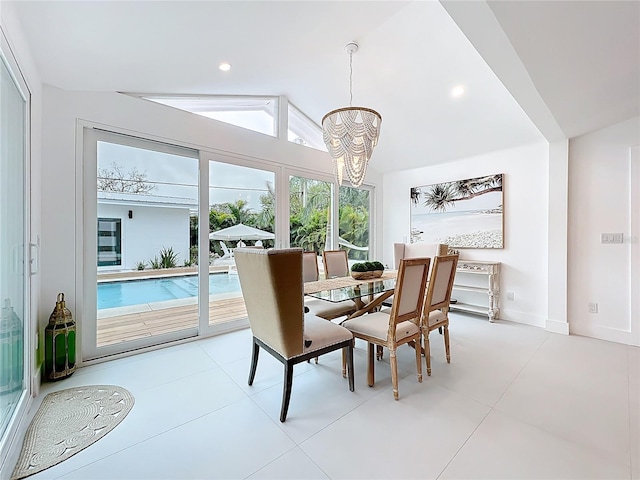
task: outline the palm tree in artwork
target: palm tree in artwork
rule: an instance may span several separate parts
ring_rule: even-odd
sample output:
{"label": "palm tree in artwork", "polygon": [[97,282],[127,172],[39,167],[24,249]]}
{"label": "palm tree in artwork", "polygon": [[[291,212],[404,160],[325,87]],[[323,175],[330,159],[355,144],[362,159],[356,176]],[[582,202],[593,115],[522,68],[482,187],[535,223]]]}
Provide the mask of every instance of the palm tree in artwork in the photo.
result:
{"label": "palm tree in artwork", "polygon": [[424,199],[423,203],[433,211],[444,212],[458,201],[468,200],[481,195],[502,190],[502,174],[488,176],[432,185],[427,191],[421,192]]}

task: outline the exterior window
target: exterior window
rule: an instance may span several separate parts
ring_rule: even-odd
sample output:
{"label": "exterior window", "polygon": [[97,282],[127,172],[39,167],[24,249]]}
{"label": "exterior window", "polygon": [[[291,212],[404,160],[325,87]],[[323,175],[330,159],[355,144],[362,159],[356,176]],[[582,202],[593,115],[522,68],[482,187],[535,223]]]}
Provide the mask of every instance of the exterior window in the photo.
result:
{"label": "exterior window", "polygon": [[122,264],[121,243],[121,219],[109,218],[98,218],[98,231],[97,254],[98,266],[118,266]]}
{"label": "exterior window", "polygon": [[341,249],[347,250],[348,254],[348,259],[354,261],[370,260],[370,226],[371,194],[370,189],[341,186],[339,190],[339,244]]}
{"label": "exterior window", "polygon": [[323,138],[321,128],[317,125],[293,105],[288,104],[288,141],[323,151],[327,151]]}
{"label": "exterior window", "polygon": [[143,96],[144,99],[176,108],[260,133],[276,137],[277,97],[239,96],[190,96]]}

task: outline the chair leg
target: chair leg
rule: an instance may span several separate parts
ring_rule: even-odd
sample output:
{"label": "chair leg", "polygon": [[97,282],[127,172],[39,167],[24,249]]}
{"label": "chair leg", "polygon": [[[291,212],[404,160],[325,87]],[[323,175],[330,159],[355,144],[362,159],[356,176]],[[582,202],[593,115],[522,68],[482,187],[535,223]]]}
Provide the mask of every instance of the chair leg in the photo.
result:
{"label": "chair leg", "polygon": [[398,386],[397,359],[396,356],[396,350],[390,348],[389,350],[392,382],[394,399],[397,400],[399,399]]}
{"label": "chair leg", "polygon": [[374,372],[374,344],[368,343],[367,351],[368,359],[368,364],[367,379],[369,387],[373,387],[375,382],[374,377],[375,377]]}
{"label": "chair leg", "polygon": [[426,361],[427,371],[427,375],[430,376],[431,374],[431,360],[430,351],[429,332],[427,331],[424,335],[424,347],[425,353],[424,351]]}
{"label": "chair leg", "polygon": [[421,363],[422,355],[420,346],[421,342],[420,338],[418,338],[415,343],[416,362],[418,383],[422,383],[423,378],[422,377],[422,361]]}
{"label": "chair leg", "polygon": [[249,376],[248,383],[250,386],[253,383],[255,376],[260,348],[254,337],[253,344],[253,348],[252,359]]}
{"label": "chair leg", "polygon": [[376,356],[377,360],[381,360],[383,357],[383,346],[381,345],[377,345],[376,348]]}
{"label": "chair leg", "polygon": [[445,347],[446,357],[447,363],[450,363],[450,346],[449,329],[448,325],[444,325],[444,335]]}
{"label": "chair leg", "polygon": [[281,410],[280,417],[280,422],[285,422],[289,405],[292,385],[293,371],[293,364],[288,362],[285,363],[284,379],[283,394]]}
{"label": "chair leg", "polygon": [[[353,392],[355,388],[354,381],[354,371],[353,348],[353,340],[350,345],[346,349],[346,359],[348,371],[349,391]],[[343,348],[343,355],[345,351]]]}
{"label": "chair leg", "polygon": [[342,374],[343,378],[346,378],[347,376],[347,354],[344,348],[342,350]]}

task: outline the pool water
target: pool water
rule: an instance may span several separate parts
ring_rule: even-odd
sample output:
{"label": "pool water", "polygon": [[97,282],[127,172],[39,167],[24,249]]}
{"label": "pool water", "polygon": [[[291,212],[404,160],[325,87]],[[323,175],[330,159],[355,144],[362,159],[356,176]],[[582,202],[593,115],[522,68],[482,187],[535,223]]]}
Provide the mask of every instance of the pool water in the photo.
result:
{"label": "pool water", "polygon": [[[198,290],[198,279],[197,275],[183,276],[99,283],[97,287],[97,308],[102,309],[135,305],[197,296]],[[214,273],[209,275],[209,294],[231,293],[240,291],[238,275],[230,275],[226,273]]]}

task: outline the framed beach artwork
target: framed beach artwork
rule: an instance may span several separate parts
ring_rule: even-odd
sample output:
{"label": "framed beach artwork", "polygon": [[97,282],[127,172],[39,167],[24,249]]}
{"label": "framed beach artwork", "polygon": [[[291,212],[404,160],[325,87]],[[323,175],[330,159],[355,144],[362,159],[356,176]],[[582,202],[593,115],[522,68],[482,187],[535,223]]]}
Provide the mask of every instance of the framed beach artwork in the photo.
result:
{"label": "framed beach artwork", "polygon": [[463,248],[476,248],[491,249],[504,247],[503,234],[503,174],[496,174],[481,177],[422,186],[411,188],[411,243],[423,242],[428,243],[443,243],[454,249]]}

